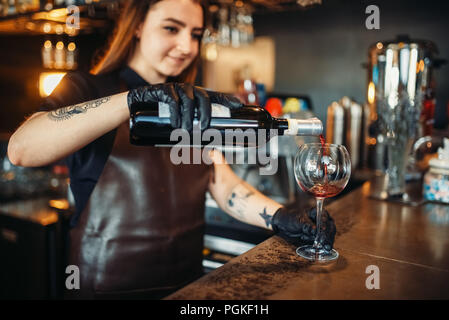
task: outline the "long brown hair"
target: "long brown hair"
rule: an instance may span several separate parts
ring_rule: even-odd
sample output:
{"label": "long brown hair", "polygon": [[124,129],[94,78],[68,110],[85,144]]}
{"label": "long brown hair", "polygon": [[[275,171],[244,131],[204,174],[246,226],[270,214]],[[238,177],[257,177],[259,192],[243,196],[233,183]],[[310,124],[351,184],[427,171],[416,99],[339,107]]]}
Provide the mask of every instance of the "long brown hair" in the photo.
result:
{"label": "long brown hair", "polygon": [[[133,54],[138,40],[136,36],[136,31],[140,24],[144,21],[148,11],[153,5],[162,0],[128,0],[125,4],[118,20],[111,38],[109,41],[105,51],[96,57],[98,61],[90,71],[93,74],[101,74],[110,72],[118,69],[124,66]],[[178,76],[171,80],[177,82],[193,83],[195,79],[200,59],[200,53],[198,50],[198,55],[186,69]],[[205,18],[206,14],[205,7],[201,0],[191,0],[202,5],[203,11],[203,26],[205,26]]]}

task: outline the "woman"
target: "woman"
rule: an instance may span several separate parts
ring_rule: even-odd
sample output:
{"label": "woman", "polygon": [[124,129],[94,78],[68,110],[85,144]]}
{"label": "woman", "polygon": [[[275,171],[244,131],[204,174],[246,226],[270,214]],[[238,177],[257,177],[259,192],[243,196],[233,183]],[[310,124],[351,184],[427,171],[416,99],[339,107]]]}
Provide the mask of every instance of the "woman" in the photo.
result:
{"label": "woman", "polygon": [[[308,242],[312,241],[315,231],[313,212],[290,213],[278,203],[264,196],[235,175],[218,152],[211,153],[214,165],[175,165],[170,160],[170,149],[132,146],[129,142],[129,127],[130,107],[134,102],[163,101],[170,105],[172,127],[190,130],[196,108],[203,129],[210,123],[211,102],[219,102],[230,108],[241,108],[241,103],[233,97],[192,86],[197,66],[205,12],[197,0],[134,0],[126,4],[107,52],[89,74],[78,72],[68,74],[39,111],[25,121],[12,136],[8,148],[8,156],[14,164],[24,166],[43,166],[65,157],[70,171],[71,189],[75,197],[76,211],[71,221],[69,264],[78,266],[81,280],[80,289],[68,292],[68,296],[78,298],[160,298],[177,289],[201,275],[205,194],[208,190],[222,209],[239,220],[258,226],[278,231],[283,235]],[[321,243],[331,248],[335,235],[335,226],[329,215],[323,215],[326,229]]]}

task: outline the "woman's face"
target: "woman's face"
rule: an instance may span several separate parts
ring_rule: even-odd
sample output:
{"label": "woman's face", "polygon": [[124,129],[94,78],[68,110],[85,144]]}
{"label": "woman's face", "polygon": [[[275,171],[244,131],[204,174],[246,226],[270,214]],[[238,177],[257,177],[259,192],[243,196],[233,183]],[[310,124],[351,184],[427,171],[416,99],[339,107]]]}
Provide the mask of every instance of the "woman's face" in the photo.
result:
{"label": "woman's face", "polygon": [[201,37],[203,30],[203,10],[200,4],[196,3],[191,0],[164,0],[156,3],[149,11],[143,23],[137,32],[137,36],[140,40],[137,46],[137,55],[148,72],[155,72],[160,76],[164,77],[173,76],[178,76],[183,70],[189,66],[198,54]]}

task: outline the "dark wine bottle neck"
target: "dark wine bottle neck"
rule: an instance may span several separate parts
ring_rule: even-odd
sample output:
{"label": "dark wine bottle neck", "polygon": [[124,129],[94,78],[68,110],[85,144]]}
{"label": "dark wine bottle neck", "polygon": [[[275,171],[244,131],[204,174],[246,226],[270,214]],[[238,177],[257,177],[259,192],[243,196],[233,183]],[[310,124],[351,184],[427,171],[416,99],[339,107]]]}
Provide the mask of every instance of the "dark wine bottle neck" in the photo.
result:
{"label": "dark wine bottle neck", "polygon": [[288,121],[287,119],[273,118],[273,129],[275,129],[279,130],[279,134],[282,135],[283,135],[284,131],[288,129]]}

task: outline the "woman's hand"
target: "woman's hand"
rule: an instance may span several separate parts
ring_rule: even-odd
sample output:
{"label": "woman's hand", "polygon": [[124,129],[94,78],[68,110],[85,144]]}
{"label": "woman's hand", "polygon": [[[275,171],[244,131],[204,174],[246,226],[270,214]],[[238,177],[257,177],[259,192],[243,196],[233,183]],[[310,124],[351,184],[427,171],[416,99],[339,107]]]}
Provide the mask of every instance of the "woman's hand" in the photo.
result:
{"label": "woman's hand", "polygon": [[[293,209],[289,210],[283,207],[277,210],[272,219],[272,227],[274,231],[296,245],[300,242],[307,244],[313,244],[316,234],[316,208],[305,210],[299,212]],[[323,210],[321,217],[321,234],[318,242],[328,251],[332,249],[336,232],[336,227],[334,221],[327,211]]]}
{"label": "woman's hand", "polygon": [[130,109],[130,114],[136,112],[134,104],[140,102],[163,102],[168,104],[170,109],[170,119],[172,127],[177,128],[181,127],[189,131],[193,130],[193,120],[195,116],[195,110],[197,111],[197,115],[200,122],[200,128],[203,130],[209,127],[211,118],[211,103],[215,103],[220,104],[231,109],[239,108],[243,106],[239,99],[231,95],[206,90],[200,87],[193,86],[189,84],[179,83],[167,83],[165,84],[159,84],[142,87],[130,90],[128,94],[128,106]]}

